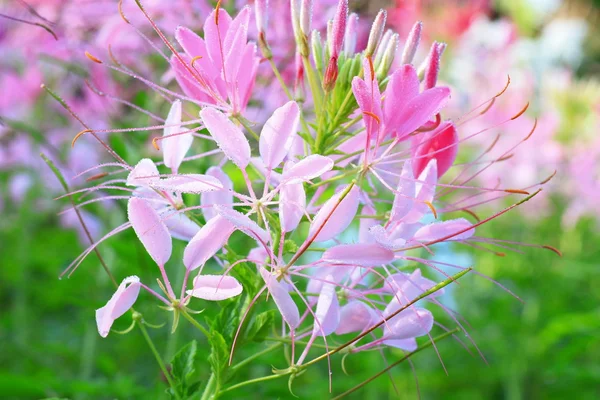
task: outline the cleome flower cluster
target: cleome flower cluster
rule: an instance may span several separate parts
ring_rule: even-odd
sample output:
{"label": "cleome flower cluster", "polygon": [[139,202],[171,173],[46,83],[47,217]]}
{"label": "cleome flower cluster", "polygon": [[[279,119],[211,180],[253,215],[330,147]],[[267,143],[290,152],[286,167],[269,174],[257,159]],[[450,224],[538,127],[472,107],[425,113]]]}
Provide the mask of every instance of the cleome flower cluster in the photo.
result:
{"label": "cleome flower cluster", "polygon": [[[508,246],[507,242],[475,236],[476,227],[511,209],[481,219],[472,208],[506,196],[525,195],[515,206],[533,197],[527,190],[500,187],[484,188],[469,185],[477,174],[497,161],[455,164],[460,144],[469,138],[459,138],[460,123],[444,119],[443,112],[451,93],[448,87],[438,85],[438,74],[445,44],[434,42],[420,64],[415,64],[423,26],[418,21],[404,40],[385,28],[386,11],[377,14],[364,49],[357,51],[357,15],[348,15],[347,0],[340,0],[325,33],[311,29],[312,1],[292,0],[290,14],[296,48],[293,82],[282,77],[275,62],[271,62],[271,80],[277,79],[288,99],[273,110],[265,110],[265,122],[252,122],[245,114],[253,99],[280,96],[256,79],[261,59],[272,61],[278,42],[269,41],[268,2],[258,0],[232,17],[219,6],[207,17],[200,35],[185,27],[177,27],[173,42],[157,28],[157,33],[173,54],[168,58],[180,91],[153,86],[172,104],[159,136],[152,139],[157,159],[121,160],[97,168],[116,168],[109,179],[87,190],[96,192],[109,189],[122,191],[127,202],[128,220],[91,246],[65,271],[70,273],[103,241],[131,227],[160,270],[160,293],[133,276],[125,278],[107,304],[95,312],[99,332],[105,338],[114,321],[131,308],[143,289],[176,313],[200,301],[219,301],[239,296],[246,288],[230,274],[242,263],[250,263],[263,284],[244,312],[260,301],[272,302],[283,320],[281,336],[292,341],[291,367],[302,366],[316,340],[351,333],[358,335],[350,350],[354,352],[389,346],[410,352],[417,349],[417,337],[429,336],[435,324],[433,314],[425,307],[429,302],[447,310],[438,300],[442,286],[422,275],[425,268],[442,272],[441,265],[465,272],[467,268],[422,257],[423,253],[433,255],[438,245],[449,241],[480,248],[482,244]],[[236,231],[249,236],[257,245],[232,261],[228,242]],[[172,286],[165,264],[171,260],[186,270],[181,290]],[[222,274],[206,274],[205,265],[214,261],[222,267]],[[183,254],[172,254],[173,239],[187,242]],[[194,170],[199,159],[211,165],[207,170]],[[256,21],[257,45],[248,39]],[[497,94],[474,113],[491,108]],[[139,5],[151,24],[153,18]],[[191,173],[179,173],[183,164]]]}

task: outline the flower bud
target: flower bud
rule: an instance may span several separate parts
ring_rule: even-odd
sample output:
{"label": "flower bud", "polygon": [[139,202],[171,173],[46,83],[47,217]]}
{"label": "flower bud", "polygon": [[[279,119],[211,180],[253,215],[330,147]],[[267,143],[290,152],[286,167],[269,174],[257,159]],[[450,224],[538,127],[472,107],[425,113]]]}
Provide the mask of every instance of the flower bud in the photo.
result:
{"label": "flower bud", "polygon": [[390,38],[387,44],[380,63],[377,68],[377,78],[382,81],[387,75],[391,67],[394,60],[396,51],[398,46],[399,38],[399,34],[393,34]]}
{"label": "flower bud", "polygon": [[308,45],[308,39],[305,33],[303,32],[301,19],[302,9],[304,5],[303,0],[290,0],[291,13],[292,25],[297,46],[302,56],[308,56],[309,52]]}
{"label": "flower bud", "polygon": [[336,57],[330,57],[328,65],[325,73],[323,79],[322,87],[326,93],[332,90],[335,86],[337,80],[338,74],[338,61]]}
{"label": "flower bud", "polygon": [[376,50],[374,61],[374,65],[378,65],[380,64],[390,39],[393,34],[392,30],[388,29],[383,36]]}
{"label": "flower bud", "polygon": [[354,54],[356,50],[357,35],[358,15],[355,13],[353,13],[349,16],[347,24],[344,41],[344,52],[349,58]]}
{"label": "flower bud", "polygon": [[446,46],[444,43],[434,42],[431,48],[429,53],[427,66],[425,70],[424,81],[425,89],[429,89],[435,87],[436,84],[440,66],[440,59]]}
{"label": "flower bud", "polygon": [[374,54],[378,46],[383,35],[384,29],[385,27],[387,14],[385,10],[380,10],[375,19],[372,25],[369,36],[368,41],[367,47],[365,51],[365,56],[370,57]]}
{"label": "flower bud", "polygon": [[323,58],[323,48],[321,40],[320,33],[318,30],[314,30],[311,34],[311,40],[312,54],[316,69],[319,71],[323,70],[324,63]]}
{"label": "flower bud", "polygon": [[403,64],[411,64],[413,60],[418,47],[420,42],[422,27],[422,22],[417,21],[411,30],[404,46],[401,62]]}
{"label": "flower bud", "polygon": [[263,34],[267,31],[268,17],[268,0],[255,0],[255,17],[257,29],[258,32]]}
{"label": "flower bud", "polygon": [[311,24],[313,7],[313,0],[302,0],[301,8],[300,13],[300,27],[303,34],[308,37],[310,33]]}
{"label": "flower bud", "polygon": [[297,51],[295,58],[295,62],[296,74],[294,86],[294,97],[297,102],[304,102],[305,98],[304,75],[304,67],[301,55]]}
{"label": "flower bud", "polygon": [[331,30],[331,39],[329,42],[330,57],[336,59],[336,66],[337,64],[337,59],[342,49],[346,27],[346,24],[348,16],[348,0],[339,0],[337,8],[334,18]]}

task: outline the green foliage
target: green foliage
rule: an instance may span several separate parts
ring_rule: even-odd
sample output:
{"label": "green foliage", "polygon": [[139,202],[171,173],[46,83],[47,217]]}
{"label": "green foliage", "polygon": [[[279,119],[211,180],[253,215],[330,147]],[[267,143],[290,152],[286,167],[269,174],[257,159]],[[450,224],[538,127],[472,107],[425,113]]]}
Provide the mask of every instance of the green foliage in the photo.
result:
{"label": "green foliage", "polygon": [[203,358],[198,350],[198,344],[195,339],[181,348],[171,361],[171,374],[174,380],[175,388],[170,388],[166,391],[174,398],[181,398],[186,399],[191,397],[198,392],[200,385],[197,375],[197,367],[203,360]]}

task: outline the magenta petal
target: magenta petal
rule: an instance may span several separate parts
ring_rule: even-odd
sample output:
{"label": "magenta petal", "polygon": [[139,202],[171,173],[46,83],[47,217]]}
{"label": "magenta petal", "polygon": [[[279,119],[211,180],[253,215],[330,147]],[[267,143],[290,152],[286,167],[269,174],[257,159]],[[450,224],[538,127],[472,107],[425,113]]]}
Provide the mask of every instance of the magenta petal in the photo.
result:
{"label": "magenta petal", "polygon": [[259,148],[262,159],[268,169],[275,168],[281,163],[291,147],[293,137],[297,133],[300,113],[299,108],[296,102],[290,101],[283,106],[275,110],[271,117],[267,120],[260,134]]}
{"label": "magenta petal", "polygon": [[357,211],[359,203],[359,190],[357,186],[353,186],[340,203],[340,200],[342,192],[338,193],[330,198],[321,208],[315,216],[309,230],[309,237],[314,236],[314,241],[318,242],[322,241],[326,241],[334,237],[345,230],[351,223]]}
{"label": "magenta petal", "polygon": [[187,129],[181,127],[182,106],[180,100],[175,100],[172,105],[164,125],[176,125],[163,128],[164,130],[163,136],[165,139],[161,142],[163,153],[164,162],[167,167],[172,169],[176,173],[193,141],[193,137],[191,132],[183,134]]}
{"label": "magenta petal", "polygon": [[362,331],[368,328],[373,322],[377,320],[377,316],[375,312],[372,308],[360,301],[352,300],[342,307],[340,311],[340,322],[335,332],[337,334],[343,334]]}
{"label": "magenta petal", "polygon": [[297,183],[310,180],[316,178],[329,171],[333,168],[334,164],[333,160],[329,157],[318,155],[311,155],[297,162],[287,170],[284,173],[282,177],[286,183]]}
{"label": "magenta petal", "polygon": [[411,133],[423,125],[436,115],[444,106],[450,95],[450,90],[445,87],[436,87],[425,91],[411,100],[403,109],[399,116],[399,124],[396,131],[399,138],[402,138]]}
{"label": "magenta petal", "polygon": [[463,232],[454,236],[446,240],[464,240],[469,238],[474,235],[475,231],[474,229],[469,229],[472,225],[469,221],[463,218],[456,219],[430,224],[424,226],[415,233],[414,239],[423,242],[429,242],[444,238],[457,232]]}
{"label": "magenta petal", "polygon": [[392,75],[386,89],[383,108],[384,118],[388,127],[394,127],[399,123],[399,119],[402,114],[398,111],[403,109],[409,102],[419,94],[419,80],[416,71],[412,65],[407,64],[395,71]]}
{"label": "magenta petal", "polygon": [[377,266],[389,263],[394,261],[394,252],[391,250],[373,243],[360,243],[356,244],[348,244],[335,246],[328,249],[323,253],[322,260],[331,264],[354,265],[367,267],[372,266]]}
{"label": "magenta petal", "polygon": [[219,204],[227,207],[231,207],[233,203],[233,183],[227,174],[219,167],[212,166],[207,170],[206,174],[215,178],[218,179],[223,187],[223,189],[215,191],[201,193],[200,198],[200,203],[203,207],[202,212],[206,220],[213,218],[217,213],[213,208],[208,206]]}
{"label": "magenta petal", "polygon": [[256,222],[252,221],[249,217],[231,208],[219,205],[215,205],[214,209],[220,216],[226,219],[237,229],[245,233],[263,244],[267,244],[270,240],[270,236],[268,232],[259,226]]}
{"label": "magenta petal", "polygon": [[242,293],[243,289],[242,285],[234,278],[230,276],[216,275],[200,275],[193,279],[193,290],[188,290],[187,294],[197,298],[212,301],[218,301],[223,300],[237,296]]}
{"label": "magenta petal", "polygon": [[129,186],[147,186],[159,180],[159,173],[157,167],[151,159],[145,158],[138,162],[134,168],[129,174],[127,178],[126,184]]}
{"label": "magenta petal", "polygon": [[288,292],[287,287],[284,282],[278,282],[275,276],[271,274],[264,268],[260,266],[260,273],[267,286],[268,290],[276,304],[284,320],[289,326],[291,330],[295,330],[298,326],[300,322],[300,317],[298,308],[291,296]]}
{"label": "magenta petal", "polygon": [[[223,65],[222,50],[223,43],[232,20],[228,13],[222,8],[217,9],[219,10],[213,10],[206,19],[204,25],[204,36],[208,52],[213,63],[218,66]],[[218,12],[218,26],[216,19],[216,12]]]}
{"label": "magenta petal", "polygon": [[242,131],[228,118],[221,112],[214,108],[208,107],[201,110],[200,114],[205,126],[218,145],[228,158],[241,169],[244,169],[250,161],[251,153],[250,147],[248,142]]}
{"label": "magenta petal", "polygon": [[185,266],[188,270],[194,270],[203,265],[223,247],[235,229],[233,225],[226,219],[220,216],[216,216],[208,221],[198,232],[187,245],[184,251],[183,262]]}
{"label": "magenta petal", "polygon": [[327,336],[335,331],[340,321],[339,303],[335,289],[334,280],[333,276],[328,275],[322,285],[321,291],[318,299],[315,314],[316,320],[313,327],[313,335],[318,335]]}
{"label": "magenta petal", "polygon": [[436,159],[438,178],[442,176],[453,164],[457,156],[458,144],[458,137],[456,129],[452,122],[449,121],[441,123],[439,127],[421,138],[417,136],[413,144],[412,153],[412,161],[415,175],[419,175],[425,168],[431,159]]}
{"label": "magenta petal", "polygon": [[157,211],[147,201],[133,196],[128,203],[128,218],[136,234],[153,260],[160,266],[164,266],[171,256],[172,248],[172,240],[168,230]]}
{"label": "magenta petal", "polygon": [[96,321],[98,330],[101,337],[105,337],[107,336],[114,321],[121,316],[131,308],[137,299],[141,286],[139,278],[136,276],[130,276],[122,281],[117,290],[105,306],[96,310]]}
{"label": "magenta petal", "polygon": [[206,192],[215,191],[223,189],[221,182],[216,178],[210,175],[194,174],[181,174],[179,175],[162,179],[153,183],[152,187],[159,190],[180,193],[189,193],[196,194]]}

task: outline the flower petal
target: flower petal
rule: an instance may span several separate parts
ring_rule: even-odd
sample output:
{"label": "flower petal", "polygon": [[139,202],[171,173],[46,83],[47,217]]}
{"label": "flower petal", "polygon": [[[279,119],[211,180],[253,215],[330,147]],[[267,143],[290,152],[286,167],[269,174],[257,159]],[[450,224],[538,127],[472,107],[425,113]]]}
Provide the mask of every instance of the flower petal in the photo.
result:
{"label": "flower petal", "polygon": [[171,256],[172,248],[172,240],[168,230],[157,211],[147,201],[133,196],[128,203],[128,218],[136,234],[153,260],[160,266],[164,266]]}
{"label": "flower petal", "polygon": [[318,299],[315,314],[316,320],[313,327],[313,335],[318,335],[327,336],[335,331],[340,321],[339,304],[335,288],[333,275],[328,275],[322,285],[321,291]]}
{"label": "flower petal", "polygon": [[242,293],[243,289],[242,285],[233,277],[220,275],[198,275],[193,282],[193,290],[188,290],[187,294],[197,298],[213,301],[219,301],[237,296]]}
{"label": "flower petal", "polygon": [[384,337],[395,340],[412,338],[425,335],[431,331],[433,324],[433,315],[426,309],[416,307],[412,307],[405,310],[398,315],[389,320],[384,325]]}
{"label": "flower petal", "polygon": [[200,198],[200,204],[205,208],[201,209],[206,220],[213,218],[217,214],[213,207],[207,207],[209,206],[218,204],[231,207],[233,203],[233,196],[232,192],[233,188],[233,183],[227,174],[219,167],[212,166],[207,170],[206,174],[215,178],[218,179],[223,187],[223,189],[214,191],[201,193]]}
{"label": "flower petal", "polygon": [[295,330],[298,326],[300,322],[300,317],[298,308],[288,291],[286,285],[282,282],[277,281],[276,277],[260,266],[260,273],[267,286],[269,293],[270,293],[284,320],[289,326],[291,330]]}
{"label": "flower petal", "polygon": [[221,112],[214,108],[208,107],[200,110],[200,116],[209,132],[215,140],[217,144],[228,158],[241,169],[244,169],[250,161],[251,153],[249,143],[241,130]]}
{"label": "flower petal", "polygon": [[414,239],[422,242],[428,242],[438,240],[461,231],[465,231],[449,238],[446,240],[464,240],[470,238],[475,233],[475,229],[469,229],[472,225],[469,221],[463,218],[459,218],[457,219],[449,220],[441,222],[429,224],[424,226],[417,231],[414,236]]}
{"label": "flower petal", "polygon": [[260,137],[259,146],[260,154],[267,168],[271,169],[276,167],[281,163],[291,147],[293,137],[296,133],[298,128],[300,112],[296,101],[290,101],[283,106],[275,110],[271,117],[267,120],[261,132]]}
{"label": "flower petal", "polygon": [[335,264],[364,266],[365,267],[383,265],[394,261],[394,252],[391,250],[373,243],[359,243],[357,244],[348,244],[335,246],[328,249],[323,253],[322,260],[328,263]]}
{"label": "flower petal", "polygon": [[329,240],[345,230],[351,223],[357,211],[359,203],[359,190],[357,186],[353,186],[344,198],[340,202],[342,191],[331,197],[321,208],[315,216],[309,230],[309,237],[314,236],[314,241],[317,242]]}
{"label": "flower petal", "polygon": [[361,301],[352,300],[342,307],[340,311],[340,322],[335,332],[337,334],[343,334],[362,331],[368,328],[377,318],[376,312],[370,307]]}
{"label": "flower petal", "polygon": [[193,139],[191,132],[183,134],[186,130],[185,128],[181,127],[182,105],[180,100],[175,100],[172,105],[164,125],[174,125],[176,126],[165,127],[163,135],[165,139],[161,142],[164,162],[167,167],[172,169],[174,173],[176,173],[184,157],[191,146]]}
{"label": "flower petal", "polygon": [[121,316],[131,308],[137,299],[141,286],[139,278],[136,276],[130,276],[122,281],[117,290],[105,306],[96,310],[96,321],[98,330],[101,337],[105,337],[107,336],[114,321]]}
{"label": "flower petal", "polygon": [[438,128],[428,133],[424,136],[416,135],[412,148],[412,163],[415,169],[414,173],[418,176],[425,168],[431,159],[436,159],[437,163],[437,173],[439,178],[452,166],[457,156],[458,144],[458,137],[456,128],[452,122],[446,121],[441,124]]}
{"label": "flower petal", "polygon": [[129,174],[127,178],[126,184],[129,186],[147,186],[159,180],[159,175],[160,175],[156,166],[152,160],[147,158],[143,158],[145,159],[140,160]]}
{"label": "flower petal", "polygon": [[206,192],[215,191],[223,189],[222,183],[216,178],[210,175],[194,174],[180,174],[172,177],[165,178],[155,182],[151,185],[154,189],[179,193],[189,193],[196,194]]}
{"label": "flower petal", "polygon": [[396,133],[397,137],[402,138],[411,133],[423,125],[439,112],[444,106],[450,95],[450,90],[446,87],[436,87],[427,90],[410,100],[400,113],[398,119],[399,123],[396,129]]}
{"label": "flower petal", "polygon": [[398,182],[397,191],[394,200],[390,216],[390,221],[400,221],[413,207],[416,194],[416,186],[410,162],[405,162]]}
{"label": "flower petal", "polygon": [[318,155],[311,155],[297,162],[286,171],[284,171],[282,178],[287,183],[297,183],[310,180],[316,178],[329,171],[333,168],[334,164],[333,160],[329,157]]}
{"label": "flower petal", "polygon": [[245,233],[263,244],[267,244],[270,240],[270,236],[268,232],[259,226],[256,222],[252,221],[249,217],[231,208],[219,205],[215,205],[214,209],[220,216],[226,219],[237,229]]}
{"label": "flower petal", "polygon": [[183,262],[186,268],[191,271],[196,269],[203,265],[223,247],[235,229],[233,225],[226,219],[220,216],[216,216],[208,221],[189,242],[184,251]]}

